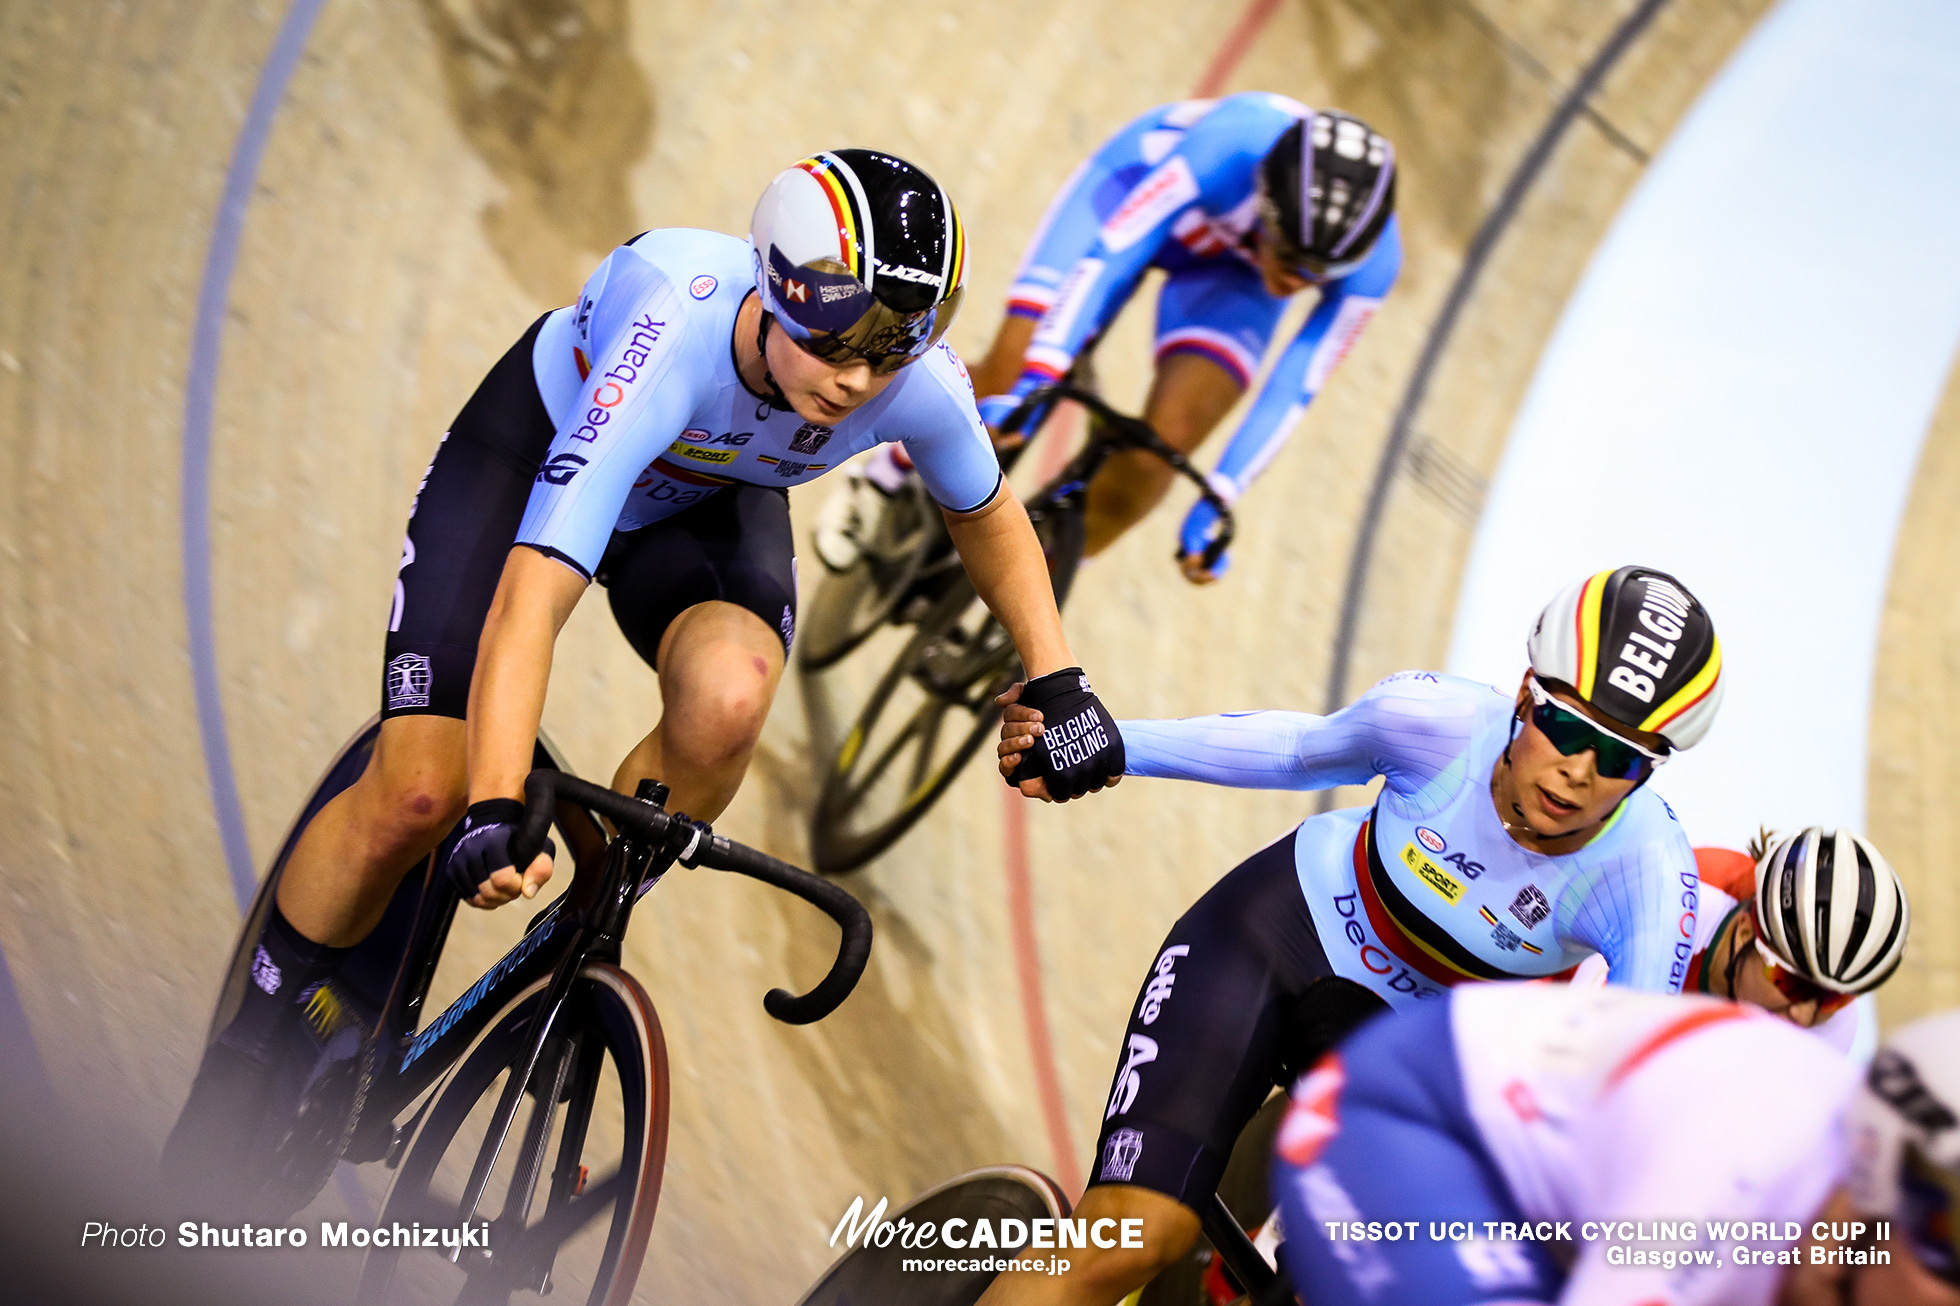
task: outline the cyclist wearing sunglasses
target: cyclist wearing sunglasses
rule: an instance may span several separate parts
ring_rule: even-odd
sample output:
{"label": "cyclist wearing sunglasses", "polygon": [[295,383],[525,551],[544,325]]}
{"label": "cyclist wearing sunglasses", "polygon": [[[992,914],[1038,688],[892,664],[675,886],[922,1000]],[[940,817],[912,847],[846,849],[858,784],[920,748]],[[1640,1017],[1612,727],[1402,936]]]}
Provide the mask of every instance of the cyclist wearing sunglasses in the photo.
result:
{"label": "cyclist wearing sunglasses", "polygon": [[[1351,1022],[1372,1010],[1436,1005],[1461,981],[1552,977],[1594,953],[1605,956],[1613,983],[1661,993],[1681,989],[1695,937],[1698,884],[1694,852],[1671,810],[1644,782],[1674,752],[1704,738],[1721,699],[1721,652],[1707,610],[1671,575],[1629,566],[1579,580],[1546,606],[1528,640],[1529,667],[1514,695],[1458,677],[1418,671],[1393,674],[1329,717],[1274,711],[1122,723],[1130,774],[1257,788],[1312,790],[1384,779],[1373,806],[1317,814],[1226,874],[1169,930],[1130,1015],[1080,1216],[1144,1219],[1145,1250],[1087,1253],[1046,1299],[1030,1274],[1003,1276],[1000,1299],[1111,1303],[1186,1252],[1239,1133],[1274,1085],[1300,1069],[1300,1028],[1325,1027],[1336,1003]],[[1000,755],[1004,775],[1041,732],[1041,714],[1015,702],[1006,710]],[[1042,797],[1040,781],[1025,781],[1022,792]]]}
{"label": "cyclist wearing sunglasses", "polygon": [[[222,1037],[216,1080],[260,1084],[305,995],[374,927],[400,878],[464,815],[465,828],[444,868],[465,900],[484,908],[534,894],[551,873],[548,852],[519,872],[504,850],[519,814],[558,632],[593,580],[605,587],[622,634],[659,676],[664,716],[618,767],[614,783],[629,793],[643,776],[668,782],[671,809],[712,821],[736,794],[774,695],[794,629],[795,574],[787,491],[882,440],[910,448],[980,594],[1005,625],[1029,671],[1050,678],[1073,717],[1095,716],[1101,748],[1074,750],[1054,778],[1068,793],[1088,793],[1121,773],[1121,742],[1067,648],[1040,546],[1017,497],[1007,492],[962,366],[940,342],[962,299],[966,239],[950,198],[924,171],[887,154],[850,148],[808,158],[774,178],[754,211],[750,240],[685,228],[647,232],[615,250],[588,279],[576,303],[543,315],[489,373],[446,434],[413,504],[386,639],[380,736],[365,775],[310,822],[287,866],[242,1011]],[[200,1081],[187,1114],[239,1115],[244,1091]]]}
{"label": "cyclist wearing sunglasses", "polygon": [[[1023,258],[998,335],[975,374],[983,415],[994,428],[1032,390],[1065,374],[1113,322],[1151,267],[1166,273],[1156,308],[1155,376],[1143,416],[1171,445],[1193,452],[1251,385],[1292,296],[1312,288],[1318,303],[1274,362],[1263,388],[1212,472],[1213,486],[1234,502],[1272,458],[1377,309],[1398,275],[1402,250],[1394,212],[1397,169],[1393,145],[1360,120],[1338,111],[1310,109],[1281,95],[1249,93],[1157,106],[1124,127],[1075,172],[1052,202]],[[1169,489],[1173,473],[1161,460],[1129,452],[1116,455],[1099,472],[1089,491],[1086,550],[1097,555],[1150,511]],[[850,491],[826,502],[815,541],[825,564],[842,571],[857,557],[859,535],[903,474],[896,447],[871,461]],[[1223,573],[1225,558],[1209,571],[1199,561],[1217,526],[1215,511],[1201,501],[1186,515],[1177,552],[1187,579],[1203,584]]]}
{"label": "cyclist wearing sunglasses", "polygon": [[1859,1024],[1851,1003],[1885,983],[1903,959],[1910,923],[1909,903],[1898,876],[1872,844],[1848,830],[1811,827],[1752,847],[1755,861],[1732,854],[1747,873],[1732,880],[1708,868],[1710,850],[1697,850],[1703,867],[1700,924],[1685,988],[1756,1005],[1818,1032],[1842,1050],[1850,1050]]}

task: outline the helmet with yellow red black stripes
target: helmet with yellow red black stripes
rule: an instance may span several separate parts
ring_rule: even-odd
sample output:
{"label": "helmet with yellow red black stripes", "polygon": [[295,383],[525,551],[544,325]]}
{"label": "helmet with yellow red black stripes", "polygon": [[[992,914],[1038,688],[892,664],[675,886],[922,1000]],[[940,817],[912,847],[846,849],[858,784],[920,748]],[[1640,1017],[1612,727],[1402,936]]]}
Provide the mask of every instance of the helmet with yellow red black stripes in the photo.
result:
{"label": "helmet with yellow red black stripes", "polygon": [[1587,577],[1558,594],[1541,613],[1527,643],[1531,668],[1542,681],[1556,681],[1609,719],[1631,728],[1660,735],[1671,749],[1691,748],[1705,736],[1722,697],[1720,645],[1705,607],[1675,577],[1651,568],[1628,566]]}
{"label": "helmet with yellow red black stripes", "polygon": [[776,175],[754,210],[750,230],[757,286],[766,312],[808,352],[837,365],[863,358],[881,373],[894,371],[928,351],[949,328],[963,298],[964,230],[950,197],[928,174],[902,159],[873,150],[844,149],[817,154]]}

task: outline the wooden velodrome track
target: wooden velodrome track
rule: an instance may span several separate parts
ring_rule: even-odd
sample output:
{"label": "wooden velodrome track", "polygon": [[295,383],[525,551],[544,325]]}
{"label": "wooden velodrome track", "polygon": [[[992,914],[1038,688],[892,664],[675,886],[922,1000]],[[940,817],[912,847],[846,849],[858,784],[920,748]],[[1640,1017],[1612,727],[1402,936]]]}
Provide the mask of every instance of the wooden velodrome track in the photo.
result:
{"label": "wooden velodrome track", "polygon": [[[438,436],[484,370],[538,312],[568,300],[601,253],[645,227],[686,224],[741,232],[759,187],[784,163],[831,144],[878,144],[919,161],[957,196],[972,234],[972,290],[954,345],[981,348],[1022,245],[1051,193],[1089,148],[1143,107],[1203,90],[1263,88],[1356,111],[1395,138],[1402,158],[1407,272],[1388,305],[1250,500],[1231,577],[1204,591],[1183,585],[1167,561],[1181,495],[1089,571],[1067,614],[1074,645],[1119,716],[1324,702],[1358,529],[1395,415],[1453,286],[1468,292],[1390,476],[1347,656],[1350,693],[1397,667],[1439,665],[1482,489],[1563,300],[1648,157],[1765,6],[1765,0],[1265,0],[1201,5],[1145,0],[827,6],[627,0],[302,0],[297,4],[17,0],[0,8],[0,450],[1,952],[33,1050],[61,1105],[111,1154],[152,1157],[183,1096],[238,912],[234,880],[266,858],[324,758],[375,706],[380,643],[407,503]],[[793,1031],[763,1016],[764,989],[819,973],[831,932],[800,906],[726,876],[676,875],[645,903],[626,955],[661,1007],[675,1079],[672,1143],[642,1297],[707,1302],[787,1300],[830,1255],[824,1239],[854,1195],[903,1197],[970,1165],[1020,1159],[1080,1184],[1127,1004],[1163,930],[1213,877],[1310,810],[1298,797],[1131,784],[1082,806],[1010,812],[1000,783],[976,765],[923,828],[852,883],[876,915],[880,941],[860,992],[829,1022]],[[1919,919],[1915,950],[1884,1000],[1891,1021],[1960,1001],[1951,795],[1960,771],[1960,619],[1947,595],[1960,542],[1960,395],[1948,388],[1899,544],[1874,707],[1870,831],[1909,878]],[[594,601],[562,639],[546,727],[582,772],[603,775],[659,713],[657,687]],[[803,688],[791,678],[725,830],[795,861],[816,782]],[[440,999],[505,949],[524,923],[511,911],[458,928]],[[1136,310],[1099,355],[1118,401],[1141,395],[1147,311]],[[835,481],[797,492],[803,522]],[[1590,97],[1568,94],[1596,62],[1604,77]]]}

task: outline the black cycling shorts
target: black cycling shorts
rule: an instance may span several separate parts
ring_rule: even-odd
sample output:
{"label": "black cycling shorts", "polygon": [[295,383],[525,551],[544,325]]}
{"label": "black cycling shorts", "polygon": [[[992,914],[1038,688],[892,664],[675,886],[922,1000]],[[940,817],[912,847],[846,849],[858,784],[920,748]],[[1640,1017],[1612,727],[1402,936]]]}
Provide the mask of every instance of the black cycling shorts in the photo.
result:
{"label": "black cycling shorts", "polygon": [[[533,483],[556,432],[536,386],[532,355],[542,316],[492,368],[447,431],[412,506],[385,648],[381,714],[465,717],[479,636],[528,502]],[[786,652],[794,631],[796,566],[785,490],[735,483],[676,515],[611,539],[595,579],[609,587],[614,617],[636,651],[653,666],[660,639],[675,617],[695,603],[719,599],[747,608],[783,637]]]}
{"label": "black cycling shorts", "polygon": [[1126,1183],[1151,1188],[1201,1212],[1218,1185],[1239,1134],[1272,1090],[1385,1003],[1360,986],[1335,976],[1322,948],[1295,870],[1294,835],[1290,832],[1225,875],[1179,919],[1165,938],[1131,1012],[1100,1134],[1091,1183]]}

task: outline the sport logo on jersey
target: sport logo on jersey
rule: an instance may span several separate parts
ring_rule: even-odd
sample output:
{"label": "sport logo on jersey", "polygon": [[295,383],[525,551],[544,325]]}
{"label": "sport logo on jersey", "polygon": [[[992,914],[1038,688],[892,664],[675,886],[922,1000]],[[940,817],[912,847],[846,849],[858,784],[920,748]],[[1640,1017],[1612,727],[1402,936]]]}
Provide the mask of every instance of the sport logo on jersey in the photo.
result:
{"label": "sport logo on jersey", "polygon": [[566,451],[554,456],[542,466],[535,478],[536,482],[560,486],[568,484],[582,467],[587,465],[588,459]]}
{"label": "sport logo on jersey", "polygon": [[1510,913],[1528,929],[1534,928],[1550,916],[1551,906],[1546,896],[1536,885],[1526,885],[1516,896],[1509,906]]}
{"label": "sport logo on jersey", "polygon": [[1405,845],[1401,859],[1419,878],[1452,905],[1456,905],[1467,891],[1463,885],[1422,854],[1414,843]]}

